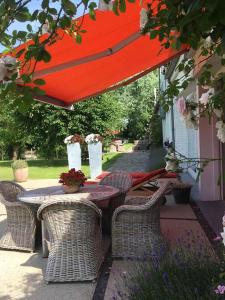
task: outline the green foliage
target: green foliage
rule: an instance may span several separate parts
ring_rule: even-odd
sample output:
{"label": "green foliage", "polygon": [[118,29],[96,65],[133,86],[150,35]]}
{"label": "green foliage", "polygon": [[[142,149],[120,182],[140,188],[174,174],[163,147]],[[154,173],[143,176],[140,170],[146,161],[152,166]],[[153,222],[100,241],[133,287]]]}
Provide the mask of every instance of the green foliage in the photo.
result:
{"label": "green foliage", "polygon": [[[193,50],[198,50],[200,55],[196,55],[198,61],[200,56],[202,61],[208,61],[214,56],[219,57],[221,66],[222,67],[224,63],[225,47],[225,23],[223,11],[225,10],[225,2],[218,0],[213,1],[207,0],[192,0],[188,1],[182,0],[162,0],[156,7],[154,1],[150,3],[148,9],[148,21],[143,30],[143,33],[150,33],[151,40],[156,38],[160,40],[162,47],[179,49],[185,44],[190,46]],[[193,70],[199,62],[186,57],[178,65],[178,70],[184,72],[183,77],[170,83],[162,95],[161,100],[164,110],[167,111],[172,104],[172,100],[178,96],[188,85],[193,79]],[[224,72],[216,75],[210,63],[206,63],[202,69],[198,79],[198,84],[204,86],[210,86],[216,88],[220,81],[220,90],[216,89],[216,94],[212,99],[210,106],[206,108],[210,117],[214,108],[224,110],[225,89],[224,80]]]}
{"label": "green foliage", "polygon": [[4,144],[4,149],[12,145],[19,148],[30,147],[36,149],[41,157],[50,158],[62,158],[66,156],[66,148],[63,142],[66,136],[76,133],[86,136],[91,133],[98,133],[103,136],[107,136],[108,130],[121,130],[124,125],[125,110],[120,100],[116,97],[114,91],[86,101],[81,102],[74,105],[74,110],[71,111],[49,105],[44,105],[37,102],[32,103],[29,109],[21,113],[21,107],[18,106],[18,99],[12,94],[7,96],[5,101],[0,101],[0,134],[1,140]]}
{"label": "green foliage", "polygon": [[20,151],[24,148],[26,144],[30,142],[29,128],[26,116],[22,113],[17,100],[13,100],[14,95],[11,93],[9,93],[4,100],[0,100],[0,134],[1,146],[2,158],[12,157],[12,151],[16,151],[18,153],[14,157],[16,160]]}
{"label": "green foliage", "polygon": [[127,125],[123,133],[126,138],[135,139],[142,138],[149,134],[150,118],[154,114],[155,100],[154,89],[158,88],[157,87],[158,81],[158,77],[156,72],[152,72],[152,73],[127,86],[122,88],[118,90],[119,96],[125,107],[128,113],[127,120]]}
{"label": "green foliage", "polygon": [[12,169],[18,169],[27,168],[28,166],[27,161],[23,160],[14,160],[11,165]]}
{"label": "green foliage", "polygon": [[155,115],[154,113],[150,119],[149,124],[149,132],[150,140],[153,145],[158,146],[162,145],[163,138],[162,137],[162,121],[159,115],[155,113]]}
{"label": "green foliage", "polygon": [[[183,43],[191,46],[191,48],[196,49],[199,47],[202,40],[210,36],[214,42],[222,41],[224,38],[224,33],[225,27],[224,16],[222,12],[225,8],[225,2],[218,0],[213,1],[207,0],[192,0],[188,1],[182,0],[162,0],[154,11],[153,9],[154,3],[149,4],[148,16],[149,20],[144,29],[144,32],[149,32],[154,35],[154,38],[158,36],[164,46],[167,42],[171,47],[180,48]],[[178,34],[174,34],[174,30],[180,33]]]}

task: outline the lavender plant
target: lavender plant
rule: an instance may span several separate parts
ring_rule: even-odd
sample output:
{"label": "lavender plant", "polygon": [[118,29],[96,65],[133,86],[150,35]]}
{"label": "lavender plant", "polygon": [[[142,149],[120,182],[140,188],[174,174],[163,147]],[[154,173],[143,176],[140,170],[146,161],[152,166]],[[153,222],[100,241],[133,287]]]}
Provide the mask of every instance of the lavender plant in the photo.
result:
{"label": "lavender plant", "polygon": [[126,300],[124,299],[136,300],[204,300],[225,299],[225,284],[220,280],[221,264],[218,258],[209,246],[205,242],[204,237],[199,234],[193,234],[193,232],[187,232],[185,237],[181,240],[178,240],[175,250],[170,250],[161,257],[161,248],[154,252],[151,260],[140,262],[129,272],[121,275],[123,282],[123,286],[117,287],[114,297],[115,300]]}

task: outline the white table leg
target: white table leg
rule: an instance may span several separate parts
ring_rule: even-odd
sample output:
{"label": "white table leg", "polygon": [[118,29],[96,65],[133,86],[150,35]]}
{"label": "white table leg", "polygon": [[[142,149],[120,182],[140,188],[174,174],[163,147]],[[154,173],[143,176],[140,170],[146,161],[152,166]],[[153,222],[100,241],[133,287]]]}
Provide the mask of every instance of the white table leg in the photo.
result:
{"label": "white table leg", "polygon": [[42,233],[42,257],[44,258],[48,257],[48,253],[49,254],[47,242],[48,234],[46,227],[43,220],[41,221]]}

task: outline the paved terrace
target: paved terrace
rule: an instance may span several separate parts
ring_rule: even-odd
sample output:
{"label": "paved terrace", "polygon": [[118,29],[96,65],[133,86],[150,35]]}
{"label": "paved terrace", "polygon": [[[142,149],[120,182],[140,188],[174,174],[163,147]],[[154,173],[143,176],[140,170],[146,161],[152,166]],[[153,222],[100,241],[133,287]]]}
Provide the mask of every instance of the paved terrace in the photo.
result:
{"label": "paved terrace", "polygon": [[[129,262],[118,260],[112,262],[110,256],[110,252],[106,252],[109,248],[109,243],[105,240],[106,261],[107,263],[97,282],[79,283],[51,283],[47,285],[43,280],[47,259],[41,257],[40,243],[35,253],[28,253],[16,251],[8,251],[0,250],[0,283],[1,281],[0,296],[0,300],[20,300],[24,299],[41,300],[99,300],[103,299],[108,300],[112,300],[119,286],[121,286],[121,274],[126,271],[132,269],[133,265]],[[163,234],[166,240],[170,242],[171,246],[174,246],[179,238],[187,238],[187,231],[192,231],[192,235],[201,235],[204,242],[210,250],[212,248],[210,243],[197,219],[197,218],[190,205],[176,205],[171,196],[168,196],[166,205],[161,208],[161,225]],[[153,153],[145,152],[136,152],[131,155],[125,153],[123,158],[128,160],[123,166],[123,170],[132,171],[145,171],[149,169],[149,165],[156,165],[160,162],[154,159]],[[29,189],[58,184],[56,180],[32,180],[23,184],[24,187]],[[6,217],[4,207],[0,205],[0,236],[6,223]],[[140,168],[140,158],[145,159],[145,163],[142,163]],[[137,163],[136,168],[132,169],[135,161]],[[131,165],[132,170],[126,168]],[[128,162],[132,156],[132,162]]]}
{"label": "paved terrace", "polygon": [[[40,244],[35,253],[28,253],[16,251],[0,251],[0,280],[1,284],[0,295],[0,300],[20,300],[24,299],[41,300],[93,300],[91,299],[99,300],[103,299],[108,300],[112,300],[116,292],[118,285],[121,286],[121,274],[133,268],[133,263],[120,260],[115,260],[112,264],[111,268],[104,270],[102,275],[97,282],[81,283],[51,283],[47,285],[43,280],[47,259],[41,256]],[[196,217],[192,209],[189,205],[178,205],[174,204],[172,197],[169,197],[166,205],[161,210],[161,225],[164,237],[173,246],[179,238],[187,238],[187,231],[191,231],[194,236],[201,235],[205,243],[211,250],[211,245]],[[3,209],[1,209],[0,224],[0,234],[2,233],[6,220]],[[111,263],[111,260],[108,253],[108,259]],[[108,245],[106,242],[106,250]]]}

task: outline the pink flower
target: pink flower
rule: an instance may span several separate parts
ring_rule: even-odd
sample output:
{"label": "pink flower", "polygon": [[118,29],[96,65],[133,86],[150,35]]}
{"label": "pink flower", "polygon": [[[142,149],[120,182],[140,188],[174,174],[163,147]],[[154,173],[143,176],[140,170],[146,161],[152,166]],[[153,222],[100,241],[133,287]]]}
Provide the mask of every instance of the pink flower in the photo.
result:
{"label": "pink flower", "polygon": [[177,100],[177,108],[178,112],[182,115],[186,115],[187,111],[186,104],[186,102],[183,96],[181,97]]}
{"label": "pink flower", "polygon": [[222,219],[222,222],[224,228],[225,226],[225,214]]}
{"label": "pink flower", "polygon": [[214,93],[214,89],[212,88],[210,88],[207,92],[202,94],[199,100],[199,102],[205,105],[207,105],[207,104],[209,101],[211,97]]}
{"label": "pink flower", "polygon": [[205,105],[207,104],[209,100],[209,96],[208,92],[204,93],[203,93],[200,98],[199,101],[201,103]]}

